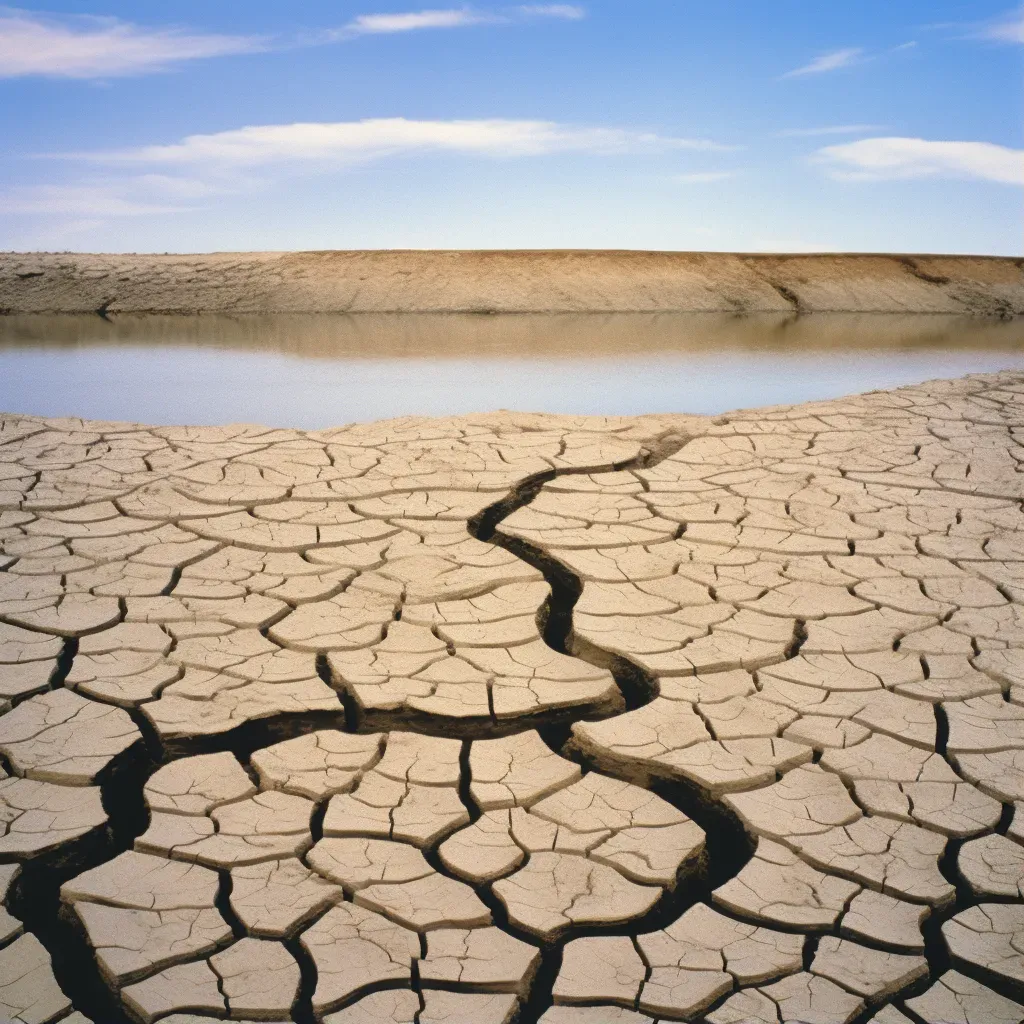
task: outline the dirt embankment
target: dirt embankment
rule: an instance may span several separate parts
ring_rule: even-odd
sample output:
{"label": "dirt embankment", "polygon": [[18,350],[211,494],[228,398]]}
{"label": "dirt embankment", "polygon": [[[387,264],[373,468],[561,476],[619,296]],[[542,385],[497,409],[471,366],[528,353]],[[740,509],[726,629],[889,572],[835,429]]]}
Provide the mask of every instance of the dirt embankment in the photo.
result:
{"label": "dirt embankment", "polygon": [[1006,317],[1024,314],[1024,258],[923,255],[770,255],[620,251],[326,251],[289,253],[234,253],[189,255],[0,254],[0,312],[7,314],[105,312],[145,313],[410,312],[865,312],[951,313]]}

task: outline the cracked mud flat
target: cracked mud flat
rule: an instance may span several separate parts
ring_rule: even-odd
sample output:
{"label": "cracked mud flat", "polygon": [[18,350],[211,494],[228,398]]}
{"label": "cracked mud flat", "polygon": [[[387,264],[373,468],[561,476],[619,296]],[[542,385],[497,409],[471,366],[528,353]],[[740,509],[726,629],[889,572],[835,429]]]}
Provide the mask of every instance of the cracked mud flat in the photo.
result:
{"label": "cracked mud flat", "polygon": [[0,892],[0,1020],[24,1023],[230,1020],[342,1024],[642,1024],[654,1021],[979,1024],[1024,1018],[1024,812],[1024,375],[1005,372],[808,405],[703,417],[578,418],[511,414],[390,421],[316,432],[253,428],[150,428],[129,424],[0,416]]}

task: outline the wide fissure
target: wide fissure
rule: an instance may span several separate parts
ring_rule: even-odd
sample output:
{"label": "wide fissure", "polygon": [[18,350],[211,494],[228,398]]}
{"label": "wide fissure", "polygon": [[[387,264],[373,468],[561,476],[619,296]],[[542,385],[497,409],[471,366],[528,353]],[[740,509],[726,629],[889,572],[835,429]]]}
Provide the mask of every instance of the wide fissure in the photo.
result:
{"label": "wide fissure", "polygon": [[[145,722],[144,741],[120,758],[100,781],[110,826],[62,849],[59,855],[27,862],[9,897],[10,908],[51,952],[57,979],[78,1008],[97,1021],[127,1024],[130,1020],[116,994],[105,983],[73,910],[61,906],[59,893],[62,882],[129,849],[148,826],[149,814],[142,796],[145,781],[160,764],[192,754],[229,751],[246,767],[254,750],[325,727],[351,732],[406,729],[427,734],[463,737],[459,793],[474,822],[481,816],[469,790],[469,741],[512,734],[535,728],[550,749],[583,765],[646,787],[686,814],[705,831],[705,847],[698,859],[684,867],[677,885],[665,893],[647,914],[619,925],[571,928],[547,942],[514,926],[489,884],[473,886],[500,928],[540,949],[540,962],[521,1011],[520,1024],[535,1024],[553,1003],[552,991],[567,942],[591,935],[635,935],[665,927],[698,902],[712,903],[712,892],[742,870],[754,852],[754,839],[724,803],[683,778],[654,776],[635,765],[593,761],[573,743],[572,724],[608,715],[608,709],[575,708],[502,721],[488,716],[452,724],[436,717],[401,714],[363,714],[348,691],[334,683],[325,654],[317,657],[318,675],[340,692],[338,712],[279,715],[212,736],[160,739],[139,711],[131,714],[138,725]],[[551,590],[537,617],[542,637],[552,650],[610,671],[622,695],[622,707],[613,714],[644,707],[658,695],[657,681],[638,665],[574,635],[573,612],[583,590],[582,579],[538,547],[500,530],[504,520],[536,499],[545,484],[561,476],[650,467],[682,448],[690,439],[673,434],[639,459],[605,466],[548,471],[529,478],[468,523],[470,535],[502,547],[540,572]],[[979,901],[960,876],[955,863],[963,841],[951,840],[938,867],[956,889],[955,902],[931,914],[923,928],[929,975],[890,997],[897,1004],[921,991],[952,963],[940,930],[944,921]],[[312,1024],[317,969],[294,935],[284,943],[300,965],[301,985],[292,1017],[301,1024]],[[956,963],[957,967],[1010,998],[1021,999],[1024,988],[982,969]],[[72,666],[78,643],[68,640],[59,659],[53,685],[62,685]],[[222,887],[218,905],[237,937],[245,932],[229,905],[229,881]],[[809,966],[820,934],[839,934],[839,924],[828,930],[806,931],[805,958]],[[949,730],[944,711],[937,704],[938,754],[945,756]],[[439,840],[423,849],[427,862],[448,876],[438,853]],[[313,841],[321,837],[325,805],[322,801],[313,815]],[[785,656],[795,658],[807,634],[802,625]],[[868,1020],[877,1004],[860,1013],[856,1021]],[[1003,833],[1010,823],[1004,811]]]}

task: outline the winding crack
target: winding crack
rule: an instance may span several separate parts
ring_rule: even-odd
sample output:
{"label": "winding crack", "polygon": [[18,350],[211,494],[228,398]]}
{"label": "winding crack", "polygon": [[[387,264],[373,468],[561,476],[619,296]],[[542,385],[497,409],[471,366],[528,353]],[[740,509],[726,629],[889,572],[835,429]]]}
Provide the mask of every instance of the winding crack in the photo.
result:
{"label": "winding crack", "polygon": [[[131,1024],[115,992],[106,986],[74,912],[60,903],[61,883],[130,849],[149,824],[149,813],[143,798],[143,785],[155,769],[177,758],[202,752],[231,751],[246,766],[254,750],[325,726],[355,733],[383,724],[360,717],[354,699],[344,687],[335,686],[325,654],[317,657],[317,674],[340,693],[338,712],[282,715],[242,725],[224,734],[163,742],[139,711],[132,714],[145,739],[115,760],[99,780],[110,825],[49,855],[28,862],[12,888],[10,908],[50,951],[57,979],[78,1008],[98,1021]],[[575,927],[547,943],[511,924],[506,909],[487,883],[473,887],[499,928],[541,950],[541,960],[521,1012],[520,1024],[535,1024],[553,1003],[552,991],[567,942],[588,935],[630,935],[665,927],[738,873],[748,862],[755,846],[751,836],[727,806],[687,781],[649,776],[643,770],[601,762],[600,771],[646,787],[683,812],[703,829],[707,843],[699,863],[686,866],[686,882],[666,891],[648,914],[614,927]],[[639,666],[574,635],[573,614],[584,587],[579,577],[539,547],[500,531],[501,522],[537,498],[545,484],[561,476],[649,468],[682,449],[691,438],[666,434],[643,456],[619,463],[581,468],[551,469],[527,478],[468,522],[469,535],[501,547],[542,573],[551,591],[538,616],[542,637],[552,650],[611,671],[628,710],[644,707],[657,696],[657,680]],[[578,761],[586,772],[598,766],[571,744],[571,723],[583,716],[578,708],[567,714],[550,713],[499,725],[491,718],[472,723],[462,746],[459,794],[474,823],[482,816],[470,793],[469,751],[471,738],[489,737],[536,728],[553,751]],[[914,995],[951,965],[940,926],[954,914],[979,902],[956,871],[956,860],[964,840],[950,840],[938,866],[957,891],[955,903],[928,916],[923,929],[930,976],[887,998],[888,1003]],[[300,966],[301,983],[292,1018],[301,1024],[314,1024],[312,1000],[316,985],[316,966],[295,935],[284,944]],[[237,938],[245,931],[230,905],[230,874],[222,870],[217,906]],[[65,642],[51,685],[63,685],[76,654],[77,640]],[[409,721],[405,716],[387,726],[453,735],[452,729],[437,722]],[[941,705],[936,704],[937,752],[944,757],[949,728]],[[423,850],[429,865],[449,876],[438,854],[440,839]],[[310,826],[314,841],[321,837],[326,801],[319,803]],[[795,658],[808,633],[801,621],[786,657]],[[804,947],[805,970],[812,962],[818,939],[811,935]],[[423,997],[414,962],[413,990]],[[856,1018],[866,1020],[878,1007],[873,1005]],[[179,569],[164,592],[169,594],[180,575]],[[839,923],[822,934],[840,934]],[[999,988],[988,976],[978,979]]]}

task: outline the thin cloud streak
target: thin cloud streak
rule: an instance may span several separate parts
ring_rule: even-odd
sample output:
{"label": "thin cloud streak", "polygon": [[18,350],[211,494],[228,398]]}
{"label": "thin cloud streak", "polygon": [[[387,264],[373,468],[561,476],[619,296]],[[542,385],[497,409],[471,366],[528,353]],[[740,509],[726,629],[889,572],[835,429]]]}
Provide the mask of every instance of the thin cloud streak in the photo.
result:
{"label": "thin cloud streak", "polygon": [[325,35],[341,39],[362,35],[401,33],[429,29],[447,29],[464,27],[503,20],[494,16],[475,12],[468,8],[428,10],[393,14],[381,14],[359,15],[340,29]]}
{"label": "thin cloud streak", "polygon": [[516,10],[521,14],[528,17],[547,17],[568,20],[580,20],[586,17],[586,11],[582,6],[567,4],[526,4],[518,6]]}
{"label": "thin cloud streak", "polygon": [[1017,9],[986,21],[972,22],[951,21],[930,23],[919,26],[922,31],[949,33],[949,38],[958,40],[985,41],[1014,44],[1024,44],[1024,4]]}
{"label": "thin cloud streak", "polygon": [[548,121],[490,119],[437,121],[385,118],[346,122],[252,126],[206,135],[189,135],[179,142],[118,151],[75,153],[63,156],[95,162],[236,169],[286,163],[337,166],[414,152],[448,152],[491,157],[526,157],[568,152],[606,154],[684,150],[727,151],[735,148],[708,140],[673,137],[627,129],[577,126]]}
{"label": "thin cloud streak", "polygon": [[[200,208],[210,197],[260,192],[276,185],[287,175],[329,173],[387,158],[440,154],[496,159],[513,159],[565,154],[608,156],[655,155],[686,151],[727,152],[738,148],[709,140],[677,137],[623,128],[577,126],[548,121],[498,120],[417,121],[399,117],[348,122],[253,126],[207,135],[188,136],[176,143],[116,151],[55,154],[57,158],[104,166],[106,171],[66,185],[22,186],[0,197],[0,212],[114,217],[175,212]],[[732,171],[689,175],[691,181],[713,181]]]}
{"label": "thin cloud streak", "polygon": [[358,15],[341,28],[324,31],[314,38],[314,42],[326,43],[348,40],[367,35],[398,34],[426,30],[454,29],[485,25],[508,25],[522,19],[551,18],[566,20],[580,20],[587,15],[582,6],[567,4],[527,4],[506,9],[507,13],[485,12],[466,6],[458,8],[434,9],[399,13]]}
{"label": "thin cloud streak", "polygon": [[1024,44],[1024,6],[1016,11],[1009,13],[1003,17],[988,23],[977,30],[975,37],[999,42],[1015,44]]}
{"label": "thin cloud streak", "polygon": [[185,212],[192,207],[133,196],[129,183],[112,183],[108,184],[54,185],[42,185],[14,187],[0,197],[0,212],[12,215],[65,215],[93,217],[118,217]]}
{"label": "thin cloud streak", "polygon": [[96,174],[68,183],[13,186],[0,196],[0,213],[11,215],[60,215],[111,218],[158,214],[174,214],[199,210],[210,198],[259,192],[268,183],[249,174],[214,174],[203,177],[148,172],[139,174]]}
{"label": "thin cloud streak", "polygon": [[0,8],[0,78],[39,76],[76,79],[112,78],[166,70],[174,65],[191,60],[263,51],[268,48],[266,40],[258,37],[190,33],[175,29],[146,29],[114,18],[82,17],[60,20],[9,8]]}
{"label": "thin cloud streak", "polygon": [[786,79],[826,73],[847,68],[863,62],[864,58],[864,50],[859,47],[851,47],[834,51],[821,55],[805,65],[792,70],[782,75],[780,79]]}
{"label": "thin cloud streak", "polygon": [[1024,185],[1024,151],[984,142],[970,141],[941,141],[896,137],[879,137],[823,148],[812,158],[837,179],[851,181],[880,181],[934,177],[947,177],[979,180],[1012,185]]}
{"label": "thin cloud streak", "polygon": [[210,34],[175,28],[148,28],[111,17],[77,16],[54,17],[0,6],[0,79],[32,76],[71,79],[106,79],[162,72],[191,60],[329,45],[364,36],[397,34],[426,30],[456,29],[482,25],[505,25],[538,18],[578,20],[586,16],[581,6],[566,4],[535,4],[510,8],[508,14],[483,12],[467,7],[355,16],[347,25],[288,38]]}

